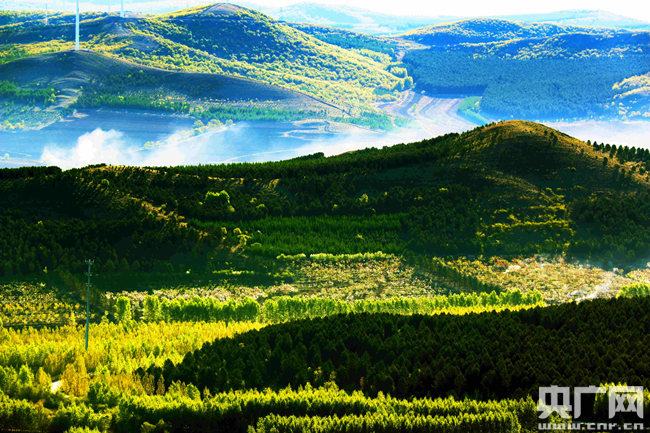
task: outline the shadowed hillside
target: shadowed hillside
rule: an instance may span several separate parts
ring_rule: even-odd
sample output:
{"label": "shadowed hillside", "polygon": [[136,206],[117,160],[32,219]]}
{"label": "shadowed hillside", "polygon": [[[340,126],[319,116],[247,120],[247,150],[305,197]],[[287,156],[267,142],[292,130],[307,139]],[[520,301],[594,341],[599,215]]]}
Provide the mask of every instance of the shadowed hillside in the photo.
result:
{"label": "shadowed hillside", "polygon": [[128,86],[124,91],[135,92],[146,89],[166,95],[173,94],[192,100],[200,98],[214,101],[245,102],[257,101],[274,102],[281,108],[320,111],[325,110],[335,115],[341,115],[342,111],[334,105],[322,102],[302,93],[248,79],[216,74],[177,72],[143,66],[110,57],[96,52],[74,51],[65,51],[56,53],[44,54],[17,60],[0,65],[0,80],[12,81],[21,87],[46,86],[54,88],[62,99],[67,99],[69,104],[77,99],[82,88],[90,88],[103,85],[107,81],[121,81]]}
{"label": "shadowed hillside", "polygon": [[[5,210],[6,231],[3,236],[8,245],[1,259],[16,273],[74,263],[85,254],[97,255],[99,269],[109,261],[153,269],[163,260],[173,267],[219,267],[223,259],[270,272],[277,256],[313,253],[351,254],[381,251],[393,254],[426,253],[436,255],[510,255],[566,252],[570,255],[611,260],[621,263],[650,254],[650,212],[648,199],[650,156],[645,150],[585,143],[541,125],[520,120],[481,127],[462,134],[449,134],[421,142],[353,152],[326,158],[319,154],[307,158],[265,163],[141,168],[133,167],[93,167],[57,172],[2,169],[0,204]],[[50,235],[49,251],[61,251],[61,259],[50,254],[18,255],[14,249],[40,241],[43,230]],[[99,244],[88,217],[119,228]],[[216,247],[207,251],[205,242]]]}

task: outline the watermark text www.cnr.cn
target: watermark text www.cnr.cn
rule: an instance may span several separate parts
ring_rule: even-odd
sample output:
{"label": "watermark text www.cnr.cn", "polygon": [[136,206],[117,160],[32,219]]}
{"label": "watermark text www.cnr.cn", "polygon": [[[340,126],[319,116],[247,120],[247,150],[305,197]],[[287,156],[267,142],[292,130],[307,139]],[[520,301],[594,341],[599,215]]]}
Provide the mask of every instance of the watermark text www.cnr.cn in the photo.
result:
{"label": "watermark text www.cnr.cn", "polygon": [[[602,386],[574,387],[574,394],[573,405],[569,404],[571,391],[571,387],[560,387],[556,386],[540,387],[539,394],[539,400],[537,408],[540,420],[548,420],[553,413],[557,413],[561,418],[577,420],[582,414],[582,396],[586,394],[608,394],[608,416],[610,420],[618,414],[627,414],[636,415],[638,421],[644,419],[643,386],[620,386]],[[612,431],[643,430],[644,424],[639,422],[618,424],[613,423],[595,422],[582,423],[578,422],[556,423],[542,423],[538,424],[539,430],[575,430]]]}
{"label": "watermark text www.cnr.cn", "polygon": [[569,430],[600,431],[598,432],[607,431],[632,431],[636,430],[640,431],[644,431],[644,423],[628,423],[622,424],[589,422],[591,423],[542,423],[538,424],[538,430],[555,430],[564,431]]}

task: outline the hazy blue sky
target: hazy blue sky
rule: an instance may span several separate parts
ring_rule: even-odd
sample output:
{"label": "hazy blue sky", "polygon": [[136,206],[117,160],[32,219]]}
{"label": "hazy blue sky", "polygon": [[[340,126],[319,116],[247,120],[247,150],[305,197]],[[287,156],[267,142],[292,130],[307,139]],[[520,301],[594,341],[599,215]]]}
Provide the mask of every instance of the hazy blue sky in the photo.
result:
{"label": "hazy blue sky", "polygon": [[[650,22],[650,0],[556,0],[534,1],[509,1],[497,0],[493,1],[479,0],[435,1],[409,0],[392,1],[380,0],[348,0],[349,5],[377,11],[395,14],[424,15],[430,16],[445,15],[472,16],[487,15],[502,15],[549,12],[580,9],[603,10]],[[263,0],[256,3],[281,6],[296,3],[296,1],[286,0]],[[319,0],[314,3],[345,4],[342,0]]]}
{"label": "hazy blue sky", "polygon": [[[511,15],[515,14],[538,13],[585,9],[606,11],[645,21],[650,22],[650,0],[548,0],[544,1],[474,0],[431,1],[413,0],[347,0],[347,5],[381,12],[399,15],[409,15],[432,16],[448,15],[465,17],[478,16]],[[150,7],[175,5],[178,9],[195,5],[216,3],[220,0],[124,0],[128,11],[130,4],[138,5],[133,9],[145,11]],[[48,5],[48,8],[61,9],[65,2],[67,10],[72,10],[76,2],[72,0],[21,0],[21,4],[29,4],[28,10],[35,5]],[[120,0],[85,0],[81,0],[81,10],[105,10],[111,1],[114,11],[118,10]],[[271,6],[284,6],[299,2],[295,0],[245,0],[245,2]],[[312,2],[336,5],[346,4],[344,0],[312,0]],[[16,0],[0,0],[0,9],[9,4],[16,5]],[[229,0],[230,3],[238,3],[237,0]]]}

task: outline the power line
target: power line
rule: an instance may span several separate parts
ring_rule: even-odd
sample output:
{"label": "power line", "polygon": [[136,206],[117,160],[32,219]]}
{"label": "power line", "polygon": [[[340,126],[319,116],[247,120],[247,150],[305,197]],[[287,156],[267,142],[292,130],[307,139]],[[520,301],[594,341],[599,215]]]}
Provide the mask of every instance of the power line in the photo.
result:
{"label": "power line", "polygon": [[86,324],[85,343],[85,347],[86,351],[88,350],[89,332],[89,308],[90,288],[93,284],[90,282],[91,272],[91,265],[94,264],[94,260],[88,260],[84,261],[88,264],[88,270],[87,274],[88,278],[87,287],[87,311]]}

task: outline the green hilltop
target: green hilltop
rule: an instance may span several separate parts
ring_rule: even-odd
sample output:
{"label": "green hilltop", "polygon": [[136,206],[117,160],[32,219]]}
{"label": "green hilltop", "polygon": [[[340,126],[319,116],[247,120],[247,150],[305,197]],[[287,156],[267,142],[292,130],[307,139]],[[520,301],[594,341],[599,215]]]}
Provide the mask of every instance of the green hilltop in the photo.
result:
{"label": "green hilltop", "polygon": [[569,33],[579,33],[593,35],[604,35],[609,36],[617,34],[626,34],[631,32],[625,30],[561,25],[550,23],[525,23],[493,18],[477,18],[448,23],[444,23],[423,27],[404,33],[400,37],[430,46],[443,45],[453,45],[467,43],[486,43],[519,39],[546,38]]}
{"label": "green hilltop", "polygon": [[454,23],[426,27],[401,35],[405,39],[426,45],[428,49],[410,50],[402,59],[415,82],[417,88],[437,94],[460,94],[481,96],[478,112],[489,118],[525,118],[530,120],[592,118],[608,119],[612,118],[644,120],[650,116],[647,110],[648,100],[645,90],[637,90],[632,98],[625,98],[618,89],[622,86],[643,84],[643,80],[634,78],[648,73],[650,62],[650,32],[541,24],[528,24],[492,19],[473,19]]}
{"label": "green hilltop", "polygon": [[[52,116],[66,115],[76,108],[100,108],[148,110],[186,115],[190,114],[200,119],[235,120],[290,120],[338,118],[344,121],[354,121],[342,108],[334,104],[300,92],[245,78],[216,74],[173,71],[139,65],[95,52],[77,51],[63,51],[54,53],[41,54],[19,59],[0,65],[0,82],[24,95],[40,92],[48,97],[45,110],[36,110],[43,98],[18,98],[14,95],[14,110],[28,110],[34,122],[39,119],[46,121]],[[7,111],[12,105],[3,107]],[[7,119],[12,114],[8,110]],[[4,97],[10,97],[7,91]]]}
{"label": "green hilltop", "polygon": [[[114,14],[94,13],[81,15],[82,49],[145,66],[181,72],[227,75],[249,79],[304,93],[343,110],[343,115],[327,114],[338,118],[365,118],[363,125],[385,129],[401,123],[381,114],[373,103],[399,101],[403,90],[425,91],[434,96],[459,95],[480,97],[479,101],[472,100],[473,119],[503,119],[522,118],[530,120],[597,119],[647,120],[650,116],[647,89],[644,79],[650,63],[650,32],[543,23],[524,23],[492,18],[472,19],[423,27],[395,37],[377,37],[321,25],[282,22],[256,11],[230,4],[221,3],[186,9],[162,15],[121,19]],[[0,62],[51,52],[67,51],[73,47],[74,18],[72,14],[52,14],[45,25],[44,12],[0,12]],[[286,119],[305,118],[301,114]]]}
{"label": "green hilltop", "polygon": [[[82,48],[102,52],[111,56],[149,66],[180,71],[225,74],[244,77],[281,86],[334,102],[368,109],[376,88],[391,92],[401,79],[387,71],[388,65],[373,58],[360,52],[353,52],[322,41],[258,12],[227,4],[216,4],[148,18],[135,18],[121,19],[113,15],[102,14],[88,18],[84,16],[81,24]],[[34,19],[0,27],[0,54],[5,60],[27,55],[70,48],[74,35],[73,25],[68,15],[43,26],[40,16],[36,14]]]}
{"label": "green hilltop", "polygon": [[[390,254],[477,255],[493,256],[556,253],[625,263],[650,253],[650,221],[647,216],[650,156],[646,150],[585,143],[542,125],[523,121],[512,121],[478,128],[462,134],[449,134],[421,142],[353,152],[326,158],[318,154],[308,158],[266,163],[142,168],[99,166],[63,171],[43,167],[0,170],[0,204],[5,210],[3,220],[5,248],[0,258],[5,274],[30,274],[47,268],[76,268],[87,254],[98,257],[97,268],[112,272],[111,267],[122,262],[151,270],[168,261],[172,267],[210,268],[233,260],[248,269],[272,270],[277,257],[314,253],[349,254],[382,252]],[[36,247],[46,232],[49,239],[38,254],[21,254],[22,249]]]}

